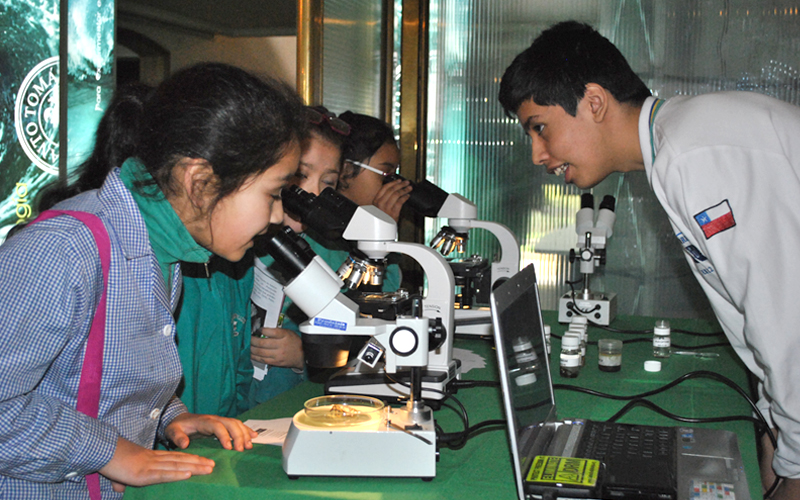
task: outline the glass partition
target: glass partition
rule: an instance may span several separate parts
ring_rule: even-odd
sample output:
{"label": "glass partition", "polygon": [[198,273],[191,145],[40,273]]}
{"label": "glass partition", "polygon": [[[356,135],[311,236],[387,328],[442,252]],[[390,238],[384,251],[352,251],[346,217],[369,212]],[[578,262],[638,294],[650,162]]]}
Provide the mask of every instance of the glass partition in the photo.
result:
{"label": "glass partition", "polygon": [[379,117],[381,109],[381,38],[382,2],[367,0],[324,0],[322,101],[325,106],[338,114],[347,110]]}
{"label": "glass partition", "polygon": [[[507,118],[497,100],[499,81],[506,67],[542,30],[559,21],[573,19],[591,24],[617,45],[654,94],[661,97],[734,89],[762,92],[799,105],[800,27],[796,2],[750,0],[730,1],[676,0],[570,0],[548,1],[514,0],[430,0],[430,66],[427,153],[427,178],[449,192],[458,192],[478,205],[479,218],[503,223],[511,228],[521,242],[521,267],[533,262],[537,270],[543,308],[557,309],[558,297],[567,290],[566,280],[575,279],[566,253],[577,241],[574,226],[581,190],[563,184],[563,178],[548,176],[542,167],[531,165],[530,143],[515,120]],[[664,212],[651,191],[643,172],[613,175],[593,190],[597,204],[606,193],[617,197],[617,220],[607,248],[607,263],[593,276],[591,289],[617,292],[619,314],[677,317],[712,317],[705,296],[693,277]],[[472,230],[466,253],[492,257],[499,249],[494,237],[484,231]],[[430,240],[445,221],[426,221],[426,240]]]}

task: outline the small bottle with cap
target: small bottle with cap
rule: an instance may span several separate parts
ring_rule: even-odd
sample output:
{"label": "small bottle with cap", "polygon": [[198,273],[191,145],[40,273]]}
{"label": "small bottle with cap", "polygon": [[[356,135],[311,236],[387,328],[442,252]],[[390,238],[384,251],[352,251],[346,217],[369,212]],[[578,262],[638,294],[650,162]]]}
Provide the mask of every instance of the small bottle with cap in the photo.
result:
{"label": "small bottle with cap", "polygon": [[623,344],[621,340],[615,339],[598,339],[598,366],[599,370],[607,372],[615,372],[620,371],[621,367],[622,353]]}
{"label": "small bottle with cap", "polygon": [[570,322],[570,326],[577,326],[581,328],[586,329],[588,328],[588,319],[583,316],[577,315],[573,317],[572,317]]}
{"label": "small bottle with cap", "polygon": [[514,355],[517,365],[511,372],[516,384],[519,386],[529,385],[537,381],[537,371],[539,370],[540,364],[537,354],[530,340],[524,337],[518,337],[514,342],[513,347]]}
{"label": "small bottle with cap", "polygon": [[581,369],[580,338],[574,334],[566,333],[562,338],[561,344],[560,363],[560,376],[567,378],[574,378],[578,376]]}
{"label": "small bottle with cap", "polygon": [[544,326],[543,324],[544,329],[544,333],[546,345],[546,351],[548,355],[551,353],[551,329],[550,325],[545,324]]}
{"label": "small bottle with cap", "polygon": [[670,356],[671,349],[670,324],[668,320],[658,320],[655,325],[654,329],[653,344],[653,356],[660,358],[666,358]]}
{"label": "small bottle with cap", "polygon": [[576,333],[581,340],[580,350],[581,352],[581,366],[585,366],[586,348],[588,340],[588,320],[586,317],[577,315],[572,318],[570,324],[568,331]]}
{"label": "small bottle with cap", "polygon": [[585,366],[586,352],[586,347],[587,335],[585,330],[571,328],[567,333],[574,333],[580,340],[579,348],[581,357],[580,360],[580,365],[581,367]]}

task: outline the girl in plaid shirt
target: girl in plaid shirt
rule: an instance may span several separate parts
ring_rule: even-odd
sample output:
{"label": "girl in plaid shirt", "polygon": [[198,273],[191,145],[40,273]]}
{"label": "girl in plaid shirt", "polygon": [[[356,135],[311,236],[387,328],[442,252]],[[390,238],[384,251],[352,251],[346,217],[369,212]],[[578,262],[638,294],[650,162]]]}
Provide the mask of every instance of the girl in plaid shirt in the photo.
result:
{"label": "girl in plaid shirt", "polygon": [[88,212],[100,218],[110,238],[110,250],[104,352],[98,419],[91,418],[75,409],[88,332],[104,286],[97,246],[87,226],[72,217],[60,216],[29,225],[0,247],[0,308],[4,317],[0,332],[0,498],[89,498],[85,477],[98,472],[103,498],[120,498],[126,484],[137,486],[184,479],[213,471],[214,461],[184,452],[152,450],[157,438],[186,449],[191,434],[215,435],[226,449],[248,449],[255,434],[238,420],[190,413],[174,395],[181,373],[176,346],[173,313],[181,295],[180,261],[207,263],[212,253],[231,261],[240,260],[256,236],[284,218],[279,193],[297,169],[300,147],[306,133],[299,97],[281,84],[260,80],[239,69],[219,64],[203,64],[182,70],[160,85],[145,101],[136,154],[109,173],[100,189],[87,191],[56,205],[55,209]]}

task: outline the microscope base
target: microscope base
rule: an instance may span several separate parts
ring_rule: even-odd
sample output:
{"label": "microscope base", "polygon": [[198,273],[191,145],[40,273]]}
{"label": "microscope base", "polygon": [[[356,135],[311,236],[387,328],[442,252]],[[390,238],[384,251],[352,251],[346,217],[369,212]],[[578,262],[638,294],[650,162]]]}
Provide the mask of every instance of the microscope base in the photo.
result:
{"label": "microscope base", "polygon": [[[573,317],[580,315],[585,317],[595,324],[603,326],[608,326],[616,317],[617,306],[616,293],[594,294],[589,298],[583,299],[576,293],[574,298],[572,293],[568,292],[561,297],[559,301],[559,314],[558,319],[559,323],[570,323]],[[576,310],[576,306],[581,311],[588,311],[585,313],[581,313]]]}
{"label": "microscope base", "polygon": [[290,478],[305,476],[382,477],[418,477],[424,479],[433,479],[436,474],[436,439],[433,417],[426,422],[415,425],[413,430],[404,431],[407,412],[403,409],[387,408],[388,412],[385,417],[361,424],[338,427],[308,425],[303,419],[304,411],[298,412],[294,417],[283,446],[283,469]]}
{"label": "microscope base", "polygon": [[[408,385],[410,381],[409,371],[402,371],[391,375],[391,378],[406,385],[402,385],[390,380],[381,365],[373,369],[350,361],[347,366],[332,376],[325,384],[325,394],[355,394],[375,397],[389,403],[393,403],[407,400],[409,393]],[[421,398],[433,407],[444,398],[449,382],[455,379],[460,372],[460,361],[452,360],[449,372],[429,370],[422,370],[422,391]],[[425,389],[430,389],[441,392],[435,392]]]}

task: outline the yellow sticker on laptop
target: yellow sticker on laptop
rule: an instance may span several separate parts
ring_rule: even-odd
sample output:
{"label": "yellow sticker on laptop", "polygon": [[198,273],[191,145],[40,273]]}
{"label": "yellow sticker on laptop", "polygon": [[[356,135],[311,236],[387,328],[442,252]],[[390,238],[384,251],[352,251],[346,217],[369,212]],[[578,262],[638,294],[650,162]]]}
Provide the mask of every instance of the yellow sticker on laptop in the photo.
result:
{"label": "yellow sticker on laptop", "polygon": [[532,482],[591,487],[596,486],[600,468],[599,460],[554,456],[536,456],[532,464],[527,477],[527,481]]}

